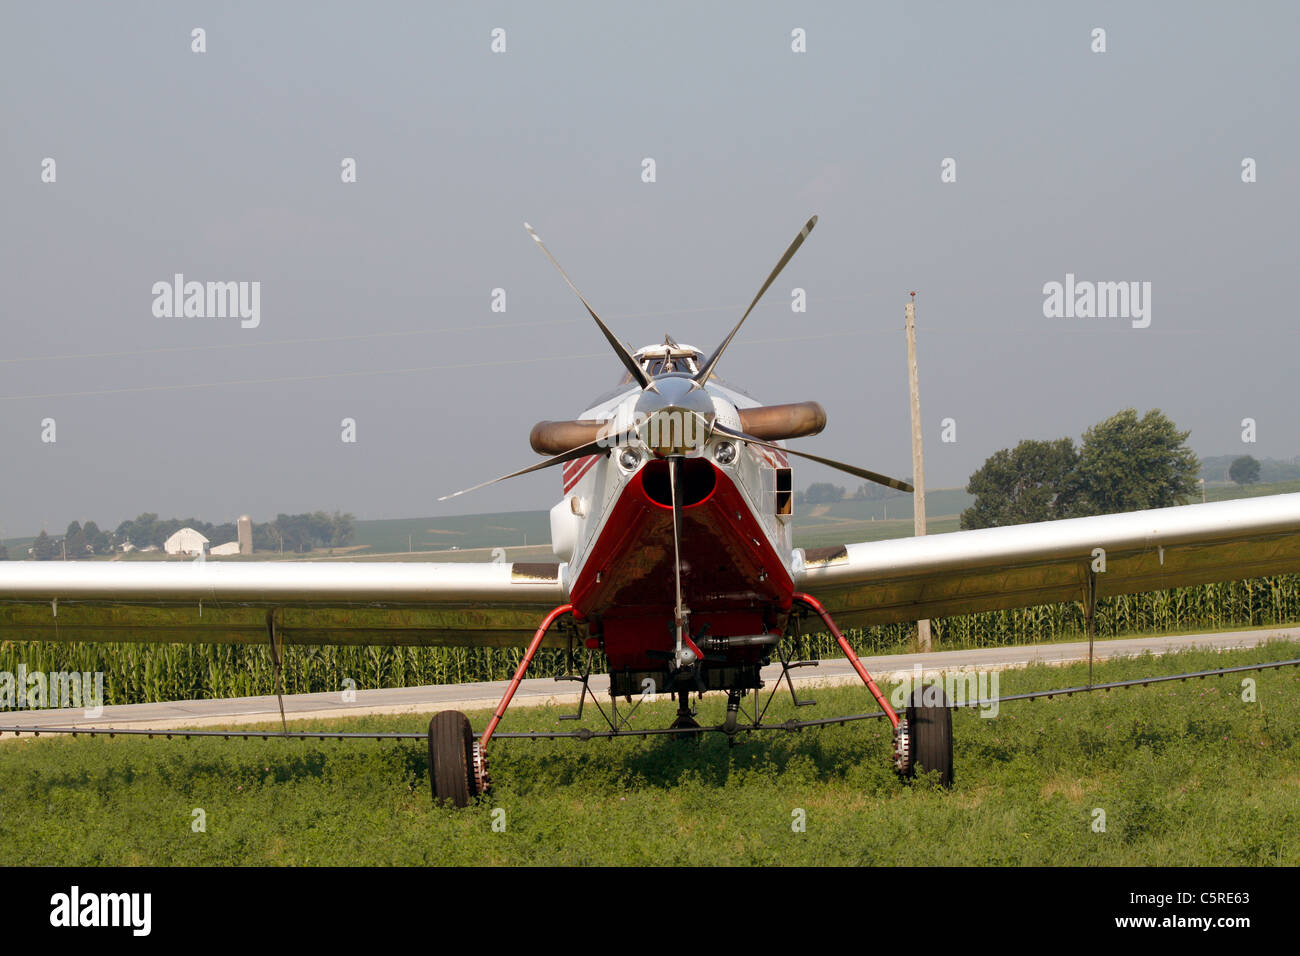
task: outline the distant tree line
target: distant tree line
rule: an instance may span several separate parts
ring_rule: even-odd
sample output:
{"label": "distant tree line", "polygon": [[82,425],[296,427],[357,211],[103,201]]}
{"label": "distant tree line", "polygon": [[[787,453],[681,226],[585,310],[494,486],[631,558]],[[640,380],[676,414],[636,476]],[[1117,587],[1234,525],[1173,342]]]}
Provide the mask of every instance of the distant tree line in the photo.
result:
{"label": "distant tree line", "polygon": [[[343,547],[351,544],[355,534],[353,515],[336,513],[332,515],[322,511],[293,515],[279,514],[274,522],[253,526],[253,548],[269,550],[273,547],[278,550],[306,553],[317,547],[324,548]],[[259,546],[259,531],[260,540],[266,543]]]}
{"label": "distant tree line", "polygon": [[[1233,481],[1241,485],[1257,482],[1271,483],[1300,480],[1300,457],[1289,461],[1267,458],[1257,459],[1250,455],[1224,455],[1203,458],[1201,474],[1207,481]],[[1253,481],[1245,480],[1257,466],[1258,470]]]}
{"label": "distant tree line", "polygon": [[871,501],[900,497],[906,493],[867,481],[862,484],[849,496],[845,487],[823,482],[810,484],[807,489],[795,492],[794,499],[795,506],[828,504],[846,500]]}
{"label": "distant tree line", "polygon": [[[204,535],[213,546],[238,539],[236,522],[215,524],[195,519],[160,519],[156,513],[142,513],[135,518],[122,522],[113,533],[103,532],[94,521],[71,523],[61,538],[51,536],[43,529],[33,544],[30,557],[36,560],[86,559],[125,550],[128,544],[135,549],[162,548],[166,540],[178,530],[189,527]],[[350,545],[355,537],[355,520],[353,514],[316,512],[293,515],[279,514],[273,522],[253,523],[253,550],[307,553],[316,548],[335,548]],[[6,548],[0,544],[0,560],[7,560],[9,556]]]}

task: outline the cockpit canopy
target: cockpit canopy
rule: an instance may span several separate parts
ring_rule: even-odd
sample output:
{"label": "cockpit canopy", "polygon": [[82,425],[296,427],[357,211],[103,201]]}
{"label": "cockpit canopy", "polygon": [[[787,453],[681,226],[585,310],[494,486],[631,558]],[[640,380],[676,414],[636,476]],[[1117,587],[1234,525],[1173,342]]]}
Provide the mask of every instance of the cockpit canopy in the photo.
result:
{"label": "cockpit canopy", "polygon": [[[662,344],[647,346],[637,350],[633,356],[647,374],[653,378],[661,375],[674,373],[697,374],[703,361],[703,354],[697,349],[688,345],[679,344],[670,340]],[[631,384],[633,379],[630,373],[625,373],[619,385]]]}

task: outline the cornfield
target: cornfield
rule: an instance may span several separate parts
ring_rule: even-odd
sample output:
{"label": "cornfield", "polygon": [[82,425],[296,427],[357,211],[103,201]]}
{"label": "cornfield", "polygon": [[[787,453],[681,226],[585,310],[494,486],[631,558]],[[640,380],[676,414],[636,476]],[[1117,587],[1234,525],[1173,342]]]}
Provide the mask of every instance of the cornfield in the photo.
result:
{"label": "cornfield", "polygon": [[[21,642],[0,642],[0,671],[16,673],[21,663],[28,672],[104,672],[105,702],[113,704],[274,694],[275,678],[269,649],[266,645]],[[522,657],[523,649],[329,645],[285,648],[281,678],[285,693],[338,692],[349,678],[361,689],[509,679]],[[1300,575],[1286,575],[1100,599],[1096,608],[1098,637],[1275,625],[1300,621]],[[1067,604],[991,612],[934,620],[932,633],[943,648],[975,648],[1082,638],[1086,632],[1081,605]],[[849,631],[846,635],[859,654],[891,653],[907,649],[914,637],[914,624],[901,623]],[[556,676],[566,669],[565,653],[557,650],[542,650],[530,670],[530,677]],[[840,655],[830,635],[810,634],[802,641],[801,656],[824,659]]]}

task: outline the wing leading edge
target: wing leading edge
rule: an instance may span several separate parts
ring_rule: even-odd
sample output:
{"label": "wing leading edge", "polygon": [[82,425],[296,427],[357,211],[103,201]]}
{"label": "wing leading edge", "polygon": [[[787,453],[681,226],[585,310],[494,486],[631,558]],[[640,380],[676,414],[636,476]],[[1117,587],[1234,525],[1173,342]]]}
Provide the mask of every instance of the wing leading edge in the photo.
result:
{"label": "wing leading edge", "polygon": [[[795,552],[795,585],[815,596],[843,625],[863,626],[1010,608],[1084,600],[1092,575],[1098,597],[1300,571],[1300,493],[854,544]],[[1091,570],[1104,555],[1104,572]]]}
{"label": "wing leading edge", "polygon": [[268,620],[273,620],[278,638],[289,644],[372,644],[514,646],[528,641],[541,615],[567,598],[560,567],[554,564],[493,563],[175,562],[117,562],[0,562],[0,639],[29,640],[252,643],[268,641]]}

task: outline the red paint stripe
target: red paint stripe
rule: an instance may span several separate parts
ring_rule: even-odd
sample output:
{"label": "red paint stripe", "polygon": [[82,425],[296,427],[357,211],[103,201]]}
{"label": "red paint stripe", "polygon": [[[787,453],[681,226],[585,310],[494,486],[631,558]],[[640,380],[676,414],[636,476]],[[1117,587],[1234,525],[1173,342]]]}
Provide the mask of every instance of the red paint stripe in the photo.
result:
{"label": "red paint stripe", "polygon": [[581,468],[574,474],[564,476],[564,494],[569,493],[594,465],[600,456],[590,456],[577,461],[583,463]]}
{"label": "red paint stripe", "polygon": [[564,463],[562,466],[562,471],[570,472],[581,467],[585,464],[590,462],[599,456],[590,455],[580,458],[574,459]]}
{"label": "red paint stripe", "polygon": [[597,456],[589,456],[584,458],[575,460],[575,462],[571,463],[573,467],[569,468],[566,463],[566,468],[570,476],[584,473],[597,461]]}

